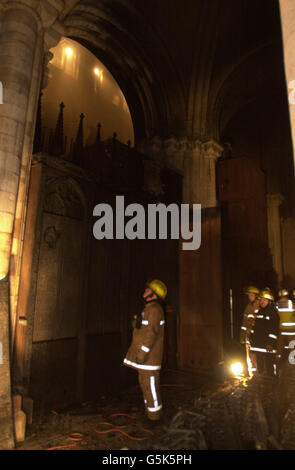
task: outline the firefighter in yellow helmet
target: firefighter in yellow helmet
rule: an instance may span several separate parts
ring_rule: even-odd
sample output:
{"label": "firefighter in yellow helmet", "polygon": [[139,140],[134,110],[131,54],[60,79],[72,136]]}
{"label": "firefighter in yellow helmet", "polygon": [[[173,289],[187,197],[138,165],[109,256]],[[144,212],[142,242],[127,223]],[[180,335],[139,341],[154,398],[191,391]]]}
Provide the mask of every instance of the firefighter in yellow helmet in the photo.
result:
{"label": "firefighter in yellow helmet", "polygon": [[255,355],[250,354],[250,344],[249,339],[251,331],[255,323],[256,314],[259,308],[259,294],[260,290],[254,286],[249,286],[244,289],[244,293],[248,296],[249,301],[245,308],[243,315],[242,324],[240,334],[240,340],[241,344],[245,344],[247,361],[249,374],[251,377],[256,370]]}
{"label": "firefighter in yellow helmet", "polygon": [[254,286],[250,286],[244,289],[244,293],[248,296],[249,301],[244,310],[242,323],[240,335],[240,342],[245,343],[249,336],[252,327],[255,322],[255,315],[256,317],[255,311],[259,309],[259,298],[258,298],[260,290]]}
{"label": "firefighter in yellow helmet", "polygon": [[152,421],[157,421],[161,418],[162,406],[159,381],[159,373],[162,363],[165,319],[164,316],[164,304],[167,293],[167,287],[161,280],[156,279],[147,283],[143,296],[145,304],[144,308],[133,330],[133,335],[131,344],[124,360],[125,365],[138,370],[138,379],[143,395],[147,417]]}
{"label": "firefighter in yellow helmet", "polygon": [[250,335],[250,352],[255,354],[257,366],[257,373],[272,376],[276,375],[276,362],[277,344],[279,329],[279,316],[276,308],[274,304],[274,297],[269,288],[265,288],[260,293],[260,306],[256,316],[255,325],[254,325]]}

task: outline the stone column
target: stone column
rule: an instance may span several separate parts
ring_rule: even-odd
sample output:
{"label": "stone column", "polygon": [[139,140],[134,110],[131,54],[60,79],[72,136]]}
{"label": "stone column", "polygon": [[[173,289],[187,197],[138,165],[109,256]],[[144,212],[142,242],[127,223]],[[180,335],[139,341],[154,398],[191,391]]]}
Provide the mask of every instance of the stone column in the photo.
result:
{"label": "stone column", "polygon": [[268,233],[269,247],[272,255],[273,263],[273,267],[277,274],[279,283],[281,285],[283,278],[283,270],[282,251],[281,228],[279,207],[283,201],[283,197],[279,194],[267,194],[267,209],[268,229]]}
{"label": "stone column", "polygon": [[224,148],[215,141],[209,141],[204,143],[203,142],[202,162],[200,186],[201,190],[201,203],[203,208],[217,207],[216,190],[216,164],[217,160],[220,156]]}
{"label": "stone column", "polygon": [[2,19],[0,51],[0,79],[3,85],[3,103],[0,107],[0,233],[0,279],[3,286],[0,313],[0,322],[2,327],[0,331],[0,341],[2,345],[3,362],[0,366],[0,381],[5,390],[1,390],[1,399],[0,406],[1,410],[0,431],[1,439],[0,448],[10,448],[15,444],[11,426],[12,418],[10,383],[9,317],[8,277],[12,244],[12,234],[14,229],[16,205],[27,117],[29,100],[38,32],[38,19],[33,10],[13,4],[6,3]]}
{"label": "stone column", "polygon": [[16,315],[18,300],[18,296],[24,232],[26,216],[26,205],[30,174],[31,162],[36,116],[40,90],[47,86],[48,78],[48,71],[47,66],[53,55],[48,49],[56,45],[59,41],[62,34],[65,34],[64,27],[55,19],[64,5],[63,0],[54,1],[51,5],[49,0],[30,2],[35,11],[28,10],[34,15],[38,21],[38,33],[35,48],[27,109],[21,160],[18,191],[16,205],[10,261],[10,270],[9,274],[10,290],[11,348],[13,347],[16,325]]}
{"label": "stone column", "polygon": [[200,196],[199,187],[202,152],[202,143],[197,140],[188,142],[187,150],[185,151],[184,161],[183,194],[183,203],[191,204],[196,203],[200,203]]}
{"label": "stone column", "polygon": [[192,204],[195,203],[200,203],[203,209],[205,208],[216,207],[217,203],[216,196],[216,162],[222,151],[222,147],[214,141],[210,141],[203,143],[198,140],[189,143],[188,148],[186,152],[184,166],[183,197],[184,202]]}
{"label": "stone column", "polygon": [[12,236],[21,162],[28,104],[38,30],[37,19],[33,12],[28,9],[20,8],[10,8],[3,12],[0,56],[0,76],[3,87],[3,103],[0,107],[0,173],[1,177],[0,198],[0,279],[6,278],[9,268]]}
{"label": "stone column", "polygon": [[[20,1],[2,0],[0,7],[0,79],[3,90],[3,102],[0,106],[0,284],[1,290],[0,325],[0,448],[12,448],[14,443],[12,416],[10,376],[10,351],[12,343],[9,332],[13,331],[14,322],[13,317],[16,310],[18,283],[18,273],[21,260],[21,251],[20,247],[25,219],[25,206],[36,111],[40,86],[44,50],[57,43],[62,29],[56,19],[64,4],[63,0],[55,0],[51,6],[50,0],[28,0]],[[9,291],[11,295],[11,306],[9,300]]]}
{"label": "stone column", "polygon": [[293,152],[294,164],[295,162],[295,57],[294,53],[295,45],[295,4],[293,0],[280,0],[281,22],[282,26],[283,42],[284,56],[287,92],[289,97],[289,110],[290,116],[291,132],[293,143]]}

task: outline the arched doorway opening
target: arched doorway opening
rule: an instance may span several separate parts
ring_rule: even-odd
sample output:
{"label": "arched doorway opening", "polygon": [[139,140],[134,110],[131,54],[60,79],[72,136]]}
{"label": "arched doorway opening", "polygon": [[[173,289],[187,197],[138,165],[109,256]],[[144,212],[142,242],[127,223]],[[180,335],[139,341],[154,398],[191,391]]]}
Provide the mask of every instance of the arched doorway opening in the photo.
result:
{"label": "arched doorway opening", "polygon": [[101,123],[101,140],[112,137],[115,131],[119,140],[126,144],[129,140],[132,146],[134,142],[133,125],[128,105],[119,86],[106,67],[89,51],[79,43],[68,38],[62,38],[58,45],[50,50],[53,56],[48,65],[48,84],[43,91],[42,102],[42,136],[43,144],[46,148],[51,134],[53,135],[56,125],[59,106],[62,101],[65,106],[63,113],[63,128],[65,153],[69,153],[71,146],[76,138],[80,113],[84,114],[83,127],[84,147],[95,143],[97,136],[97,125]]}
{"label": "arched doorway opening", "polygon": [[[57,47],[49,67],[49,80],[39,108],[39,123],[36,127],[36,137],[42,122],[45,129],[41,130],[41,151],[34,153],[31,173],[18,310],[27,312],[27,324],[16,327],[14,385],[24,389],[35,401],[37,409],[43,409],[54,404],[61,407],[71,401],[95,398],[98,393],[111,393],[130,384],[134,378],[122,364],[130,339],[130,323],[132,315],[142,309],[142,292],[147,278],[164,278],[169,287],[171,320],[167,321],[167,347],[166,364],[174,365],[176,358],[176,332],[178,292],[178,240],[96,240],[93,236],[93,207],[100,202],[114,205],[115,195],[124,195],[128,201],[145,204],[158,201],[158,195],[146,188],[145,171],[149,158],[130,147],[134,137],[133,125],[127,104],[122,92],[108,71],[96,57],[75,41],[64,38]],[[165,203],[181,202],[181,177],[162,168],[163,188],[159,194]],[[56,109],[61,101],[60,112],[56,120]],[[97,122],[102,124],[98,139]],[[51,394],[45,392],[52,383]],[[117,137],[111,137],[115,129]],[[81,201],[85,202],[81,213]]]}

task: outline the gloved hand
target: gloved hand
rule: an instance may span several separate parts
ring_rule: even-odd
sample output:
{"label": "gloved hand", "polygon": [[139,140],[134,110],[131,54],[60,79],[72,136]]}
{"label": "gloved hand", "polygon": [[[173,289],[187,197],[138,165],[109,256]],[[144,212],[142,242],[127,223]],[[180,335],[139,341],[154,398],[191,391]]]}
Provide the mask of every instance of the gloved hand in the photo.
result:
{"label": "gloved hand", "polygon": [[146,357],[146,353],[144,351],[140,350],[141,351],[138,351],[136,358],[136,362],[139,364],[144,364]]}
{"label": "gloved hand", "polygon": [[268,352],[274,351],[273,350],[273,346],[269,345],[266,345],[266,348]]}
{"label": "gloved hand", "polygon": [[139,356],[137,356],[136,359],[136,363],[139,364],[144,364],[144,358],[143,358]]}

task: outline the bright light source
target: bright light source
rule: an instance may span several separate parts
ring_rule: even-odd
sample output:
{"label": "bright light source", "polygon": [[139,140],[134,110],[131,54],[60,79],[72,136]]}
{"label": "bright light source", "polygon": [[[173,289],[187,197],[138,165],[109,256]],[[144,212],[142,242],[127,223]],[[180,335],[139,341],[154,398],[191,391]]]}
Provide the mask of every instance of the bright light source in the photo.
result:
{"label": "bright light source", "polygon": [[102,83],[103,79],[103,71],[101,70],[97,67],[96,66],[93,70],[94,74],[98,77],[101,83]]}
{"label": "bright light source", "polygon": [[242,363],[238,362],[236,363],[231,364],[231,369],[232,373],[236,376],[240,376],[243,372],[243,367]]}
{"label": "bright light source", "polygon": [[69,47],[68,46],[65,50],[66,55],[69,57],[71,57],[73,54],[73,49]]}

